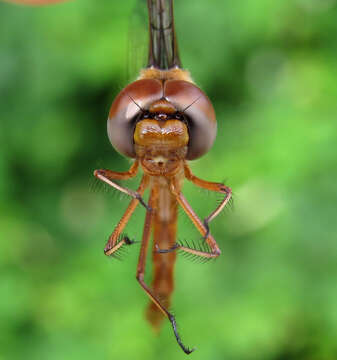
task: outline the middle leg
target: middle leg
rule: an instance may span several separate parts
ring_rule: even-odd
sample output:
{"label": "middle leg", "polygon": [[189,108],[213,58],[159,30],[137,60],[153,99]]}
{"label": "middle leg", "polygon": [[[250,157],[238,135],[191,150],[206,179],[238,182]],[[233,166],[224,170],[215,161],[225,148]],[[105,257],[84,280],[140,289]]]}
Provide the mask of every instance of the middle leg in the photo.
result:
{"label": "middle leg", "polygon": [[209,246],[211,251],[209,252],[188,247],[177,243],[172,248],[168,249],[156,249],[160,253],[165,253],[173,251],[179,249],[185,252],[198,256],[205,258],[214,258],[218,257],[221,253],[220,249],[212,235],[209,232],[204,224],[197,215],[192,208],[182,193],[179,186],[173,178],[170,183],[170,188],[171,192],[176,198],[176,199],[188,216],[197,229],[204,238],[206,242]]}

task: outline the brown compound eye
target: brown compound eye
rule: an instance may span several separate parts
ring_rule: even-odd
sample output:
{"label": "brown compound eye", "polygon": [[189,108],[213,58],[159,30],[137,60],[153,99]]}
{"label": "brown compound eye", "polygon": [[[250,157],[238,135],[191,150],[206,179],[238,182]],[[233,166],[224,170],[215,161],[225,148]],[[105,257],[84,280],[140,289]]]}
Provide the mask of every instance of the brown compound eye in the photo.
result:
{"label": "brown compound eye", "polygon": [[163,93],[162,83],[155,79],[142,79],[134,82],[125,87],[118,95],[115,99],[110,109],[107,125],[108,136],[111,143],[117,151],[126,156],[134,158],[136,156],[133,141],[133,134],[135,123],[135,119],[142,111],[142,109],[146,109],[155,101],[161,98]]}
{"label": "brown compound eye", "polygon": [[207,152],[212,146],[216,136],[217,126],[214,109],[206,94],[199,88],[195,85],[189,82],[181,80],[167,80],[164,85],[164,97],[176,107],[178,111],[182,111],[188,118],[189,136],[188,152],[186,158],[189,160],[197,159]]}

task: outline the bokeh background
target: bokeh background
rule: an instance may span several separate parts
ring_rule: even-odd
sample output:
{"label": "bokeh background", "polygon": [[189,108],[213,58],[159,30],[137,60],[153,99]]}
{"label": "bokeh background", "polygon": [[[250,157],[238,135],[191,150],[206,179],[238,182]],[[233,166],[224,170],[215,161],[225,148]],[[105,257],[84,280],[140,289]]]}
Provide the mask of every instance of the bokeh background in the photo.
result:
{"label": "bokeh background", "polygon": [[[222,250],[222,256],[212,264],[193,263],[180,256],[176,268],[176,288],[172,305],[185,343],[198,349],[191,355],[194,359],[261,360],[335,360],[337,356],[337,225],[337,125],[337,4],[335,0],[295,0],[203,1],[176,1],[176,24],[183,63],[214,103],[219,126],[217,140],[209,154],[190,164],[195,174],[213,181],[225,180],[234,190],[234,208],[215,220],[211,228]],[[135,279],[139,244],[130,248],[123,262],[103,256],[104,243],[126,206],[128,199],[107,191],[91,180],[93,169],[101,167],[124,171],[131,163],[114,151],[106,136],[106,118],[112,100],[133,74],[128,71],[144,57],[144,35],[133,26],[142,16],[134,15],[145,5],[134,1],[78,0],[45,7],[27,7],[0,2],[0,86],[1,98],[0,145],[0,359],[72,359],[185,359],[184,355],[176,344],[169,323],[165,322],[159,336],[155,336],[144,319],[144,309],[148,300]],[[186,185],[183,191],[202,217],[216,204],[217,198]],[[141,208],[126,230],[139,241],[144,213]],[[178,236],[189,239],[197,235],[182,214]],[[129,44],[136,45],[130,57]],[[146,279],[151,280],[150,262]]]}

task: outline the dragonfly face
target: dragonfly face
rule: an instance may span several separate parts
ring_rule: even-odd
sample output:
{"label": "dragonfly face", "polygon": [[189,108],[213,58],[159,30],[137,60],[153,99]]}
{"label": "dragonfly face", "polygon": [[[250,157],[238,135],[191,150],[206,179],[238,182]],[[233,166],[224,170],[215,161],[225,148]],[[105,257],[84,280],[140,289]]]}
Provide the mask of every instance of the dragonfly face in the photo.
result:
{"label": "dragonfly face", "polygon": [[[196,86],[191,82],[183,80],[171,80],[152,78],[147,78],[134,82],[123,89],[111,106],[108,122],[108,135],[113,146],[124,155],[140,159],[143,170],[151,175],[165,175],[170,176],[177,172],[182,159],[192,160],[199,157],[209,150],[214,141],[216,133],[216,125],[214,109],[207,96]],[[169,69],[165,76],[170,78]]]}
{"label": "dragonfly face", "polygon": [[[181,164],[187,153],[187,144],[189,139],[187,126],[183,121],[172,118],[165,119],[168,115],[167,113],[151,114],[152,119],[144,118],[137,122],[134,134],[134,138],[136,155],[139,160],[144,172],[152,176],[163,176],[170,177],[176,175],[181,168]],[[158,115],[160,120],[155,119]]]}

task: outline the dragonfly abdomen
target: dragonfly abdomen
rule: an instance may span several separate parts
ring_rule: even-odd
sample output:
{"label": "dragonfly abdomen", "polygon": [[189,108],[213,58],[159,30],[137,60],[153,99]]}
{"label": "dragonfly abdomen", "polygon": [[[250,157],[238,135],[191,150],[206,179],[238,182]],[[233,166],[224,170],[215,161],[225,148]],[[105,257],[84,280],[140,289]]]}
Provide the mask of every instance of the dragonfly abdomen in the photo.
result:
{"label": "dragonfly abdomen", "polygon": [[[153,221],[153,277],[152,289],[158,297],[166,309],[170,308],[171,295],[174,289],[174,268],[176,257],[176,252],[172,252],[164,254],[156,252],[156,246],[162,249],[168,249],[175,245],[176,241],[177,221],[177,202],[170,192],[166,184],[159,184],[159,178],[157,184],[153,184],[158,188],[158,194],[157,203],[155,207],[159,211],[155,211],[155,215]],[[155,330],[159,330],[161,323],[164,318],[164,315],[155,303],[151,302],[148,307],[147,312],[147,318]]]}

